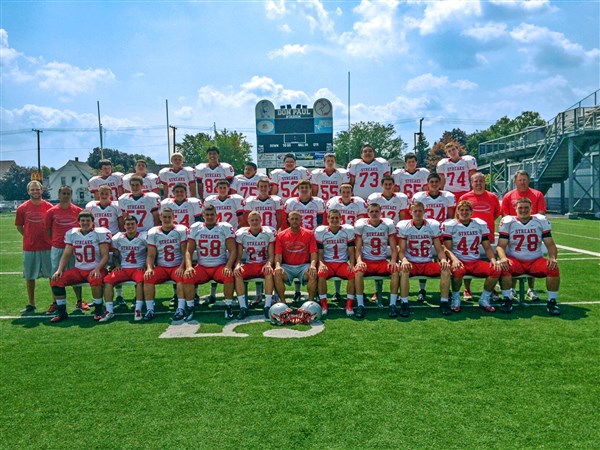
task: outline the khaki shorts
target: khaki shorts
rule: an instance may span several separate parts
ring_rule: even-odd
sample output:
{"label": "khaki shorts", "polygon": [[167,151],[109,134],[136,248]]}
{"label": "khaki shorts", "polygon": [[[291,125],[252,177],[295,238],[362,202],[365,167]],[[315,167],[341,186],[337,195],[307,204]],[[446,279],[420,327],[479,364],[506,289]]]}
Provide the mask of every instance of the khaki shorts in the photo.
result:
{"label": "khaki shorts", "polygon": [[296,278],[300,281],[302,285],[306,285],[307,281],[304,278],[305,273],[310,267],[310,263],[305,264],[297,265],[280,264],[287,277],[285,284],[290,286],[293,284],[293,280]]}
{"label": "khaki shorts", "polygon": [[[51,247],[50,253],[52,274],[54,274],[57,270],[61,259],[64,252],[64,248]],[[75,267],[75,258],[72,254],[70,261],[64,269],[65,271]]]}
{"label": "khaki shorts", "polygon": [[23,277],[27,280],[34,280],[40,278],[50,278],[53,274],[51,266],[51,260],[50,249],[45,251],[23,251]]}

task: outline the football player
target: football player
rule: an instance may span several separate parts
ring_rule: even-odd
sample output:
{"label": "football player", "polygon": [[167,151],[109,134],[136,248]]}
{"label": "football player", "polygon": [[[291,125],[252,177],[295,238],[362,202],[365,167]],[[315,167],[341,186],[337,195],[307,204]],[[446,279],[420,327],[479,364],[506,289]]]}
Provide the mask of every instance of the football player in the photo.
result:
{"label": "football player", "polygon": [[395,194],[394,189],[395,183],[393,177],[389,175],[382,176],[382,192],[377,192],[370,194],[367,200],[367,204],[378,203],[381,207],[381,217],[391,219],[396,225],[400,220],[404,220],[407,216],[409,205],[409,198],[404,194],[399,192]]}
{"label": "football player", "polygon": [[324,160],[325,169],[314,169],[311,175],[312,195],[320,198],[326,202],[332,198],[339,195],[341,186],[345,183],[349,183],[350,179],[346,169],[336,169],[336,158],[334,153],[325,153]]}
{"label": "football player", "polygon": [[197,193],[200,200],[205,200],[208,196],[217,194],[217,182],[221,180],[227,180],[230,186],[234,177],[234,168],[229,164],[219,162],[220,152],[218,148],[213,146],[207,150],[207,156],[208,162],[198,164],[195,168],[195,175],[197,182]]}
{"label": "football player", "polygon": [[99,200],[94,200],[87,203],[85,209],[91,212],[94,217],[96,225],[106,228],[115,236],[119,231],[124,230],[124,214],[119,206],[118,201],[111,201],[112,192],[111,189],[108,185],[103,185],[98,188],[99,196]]}
{"label": "football player", "polygon": [[112,161],[105,159],[98,162],[99,175],[92,177],[88,182],[88,188],[91,194],[93,194],[95,200],[99,200],[99,187],[102,185],[107,185],[111,188],[112,194],[112,200],[117,200],[123,193],[122,177],[112,173]]}
{"label": "football player", "polygon": [[187,197],[196,197],[196,182],[194,169],[190,167],[184,166],[184,158],[182,154],[177,152],[172,154],[171,159],[171,168],[164,168],[159,171],[159,179],[163,186],[163,192],[165,197],[173,197],[173,187],[177,184],[185,184]]}
{"label": "football player", "polygon": [[124,192],[131,192],[130,179],[134,176],[142,177],[143,182],[142,192],[147,193],[152,192],[160,196],[160,181],[158,175],[147,172],[147,162],[142,159],[136,161],[135,168],[135,173],[125,174],[122,179]]}
{"label": "football player", "polygon": [[354,195],[358,196],[366,200],[371,194],[379,191],[383,176],[390,174],[391,168],[387,160],[375,156],[375,152],[370,144],[363,144],[361,151],[361,158],[352,160],[348,165],[347,169],[350,179],[350,183],[353,187]]}
{"label": "football player", "polygon": [[246,199],[244,208],[247,217],[251,211],[256,211],[260,213],[262,225],[271,227],[275,230],[279,230],[282,226],[282,217],[284,206],[282,199],[278,196],[269,194],[270,182],[269,178],[263,177],[258,182],[258,195],[249,197]]}
{"label": "football player", "polygon": [[284,156],[284,169],[275,169],[270,173],[271,183],[271,195],[278,195],[285,202],[290,198],[298,196],[298,192],[297,187],[299,182],[304,179],[310,179],[311,173],[304,167],[296,165],[296,158],[293,153],[289,153]]}
{"label": "football player", "polygon": [[450,192],[458,199],[464,194],[470,191],[470,182],[471,176],[477,171],[477,161],[473,156],[469,155],[461,156],[462,147],[458,142],[452,141],[445,145],[446,158],[442,158],[437,164],[436,171],[440,176],[440,189]]}
{"label": "football player", "polygon": [[352,195],[353,191],[352,185],[348,184],[343,184],[340,189],[340,196],[333,197],[327,202],[326,207],[327,212],[334,209],[340,211],[341,220],[341,224],[347,224],[353,226],[358,219],[367,217],[367,203],[360,197]]}
{"label": "football player", "polygon": [[[316,227],[323,223],[323,216],[325,209],[325,205],[322,199],[318,197],[313,197],[311,192],[311,182],[307,179],[299,181],[297,188],[299,196],[288,199],[285,203],[284,212],[286,216],[292,211],[298,211],[302,218],[302,222],[301,226],[307,230],[314,231]],[[285,227],[285,217],[284,219],[284,229]]]}
{"label": "football player", "polygon": [[239,194],[228,194],[230,185],[227,180],[220,180],[216,182],[217,194],[209,195],[205,200],[204,206],[213,205],[217,210],[217,222],[226,222],[232,225],[234,231],[238,229],[239,226],[246,226],[244,214],[244,200]]}
{"label": "football player", "polygon": [[414,153],[407,153],[404,157],[406,168],[400,168],[395,170],[392,175],[394,179],[397,191],[406,194],[410,201],[415,193],[427,190],[427,178],[430,173],[428,169],[424,168],[418,168],[417,165],[418,162],[417,157]]}
{"label": "football player", "polygon": [[263,177],[257,173],[257,165],[252,162],[247,162],[245,165],[243,174],[236,175],[231,185],[231,194],[239,194],[242,198],[246,199],[250,196],[255,196],[258,192],[258,181]]}
{"label": "football player", "polygon": [[119,207],[129,215],[135,215],[138,221],[138,229],[141,231],[147,231],[151,228],[158,225],[159,219],[160,197],[154,193],[143,193],[142,189],[143,183],[143,178],[136,176],[132,176],[129,181],[132,192],[124,194],[118,199]]}

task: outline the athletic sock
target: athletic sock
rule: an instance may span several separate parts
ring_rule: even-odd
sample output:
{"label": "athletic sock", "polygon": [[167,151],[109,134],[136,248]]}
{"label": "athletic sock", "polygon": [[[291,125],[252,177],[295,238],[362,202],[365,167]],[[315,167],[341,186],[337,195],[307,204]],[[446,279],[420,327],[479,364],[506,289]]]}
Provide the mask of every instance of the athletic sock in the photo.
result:
{"label": "athletic sock", "polygon": [[511,298],[511,289],[502,289],[502,293],[503,297],[507,298]]}
{"label": "athletic sock", "polygon": [[238,295],[238,301],[240,308],[246,308],[247,306],[246,302],[245,295]]}
{"label": "athletic sock", "polygon": [[143,307],[144,301],[140,300],[136,300],[135,309],[137,311],[141,311]]}
{"label": "athletic sock", "polygon": [[555,300],[556,302],[558,295],[558,291],[548,291],[548,300]]}
{"label": "athletic sock", "polygon": [[106,308],[107,312],[112,313],[114,313],[113,304],[113,302],[112,301],[108,302],[107,300],[106,304]]}
{"label": "athletic sock", "polygon": [[195,304],[194,300],[187,300],[186,303],[187,307],[193,309],[195,305]]}
{"label": "athletic sock", "polygon": [[272,295],[266,295],[265,302],[265,308],[269,308],[272,304]]}
{"label": "athletic sock", "polygon": [[186,304],[186,300],[184,299],[178,299],[178,309],[185,309]]}
{"label": "athletic sock", "polygon": [[154,311],[154,305],[155,301],[153,299],[151,300],[146,300],[146,303],[147,311]]}
{"label": "athletic sock", "polygon": [[409,300],[408,297],[401,297],[401,303],[408,303]]}
{"label": "athletic sock", "polygon": [[359,306],[363,306],[364,308],[364,294],[357,294],[356,297],[357,301],[357,305]]}
{"label": "athletic sock", "polygon": [[395,306],[397,302],[397,294],[390,294],[390,306],[394,305]]}

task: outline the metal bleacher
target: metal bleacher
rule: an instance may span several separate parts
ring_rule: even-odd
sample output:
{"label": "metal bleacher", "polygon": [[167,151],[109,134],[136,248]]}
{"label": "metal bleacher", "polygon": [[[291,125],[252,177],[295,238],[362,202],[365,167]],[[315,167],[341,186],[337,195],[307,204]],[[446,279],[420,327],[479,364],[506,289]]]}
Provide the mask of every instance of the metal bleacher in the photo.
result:
{"label": "metal bleacher", "polygon": [[[561,198],[568,198],[568,213],[576,217],[575,211],[578,205],[585,198],[591,212],[600,215],[600,201],[593,191],[594,181],[590,186],[582,184],[577,178],[576,171],[579,165],[584,162],[589,164],[593,181],[600,178],[597,161],[595,164],[592,155],[597,156],[600,146],[600,89],[599,89],[557,115],[544,126],[528,128],[520,132],[479,144],[479,159],[483,164],[479,166],[482,171],[490,174],[491,190],[501,197],[513,188],[512,179],[515,171],[525,169],[530,175],[533,187],[545,193],[556,183],[561,183]],[[575,190],[580,191],[575,199]],[[565,195],[565,181],[568,187]]]}

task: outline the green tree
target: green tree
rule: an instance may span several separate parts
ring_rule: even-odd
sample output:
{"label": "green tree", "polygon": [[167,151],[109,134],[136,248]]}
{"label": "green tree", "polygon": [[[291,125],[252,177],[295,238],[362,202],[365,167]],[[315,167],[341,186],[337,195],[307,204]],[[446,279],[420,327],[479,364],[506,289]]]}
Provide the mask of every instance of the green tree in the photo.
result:
{"label": "green tree", "polygon": [[391,124],[385,125],[375,122],[359,122],[351,125],[350,132],[346,131],[342,131],[337,134],[334,139],[334,149],[338,165],[345,167],[349,161],[356,158],[360,158],[362,145],[368,143],[372,146],[377,156],[379,156],[388,160],[395,157],[401,157],[404,142],[400,136],[395,137],[396,133],[394,126]]}
{"label": "green tree", "polygon": [[250,158],[252,146],[247,141],[243,134],[236,131],[231,131],[224,129],[221,131],[216,131],[214,138],[205,133],[199,133],[195,135],[185,135],[181,143],[176,144],[177,151],[183,154],[186,164],[190,166],[194,166],[202,162],[207,161],[207,150],[212,146],[216,146],[220,152],[220,160],[228,163],[232,165],[236,173],[242,173],[245,165]]}
{"label": "green tree", "polygon": [[415,153],[417,157],[417,167],[425,167],[430,149],[430,145],[427,140],[424,133],[420,137],[417,142],[417,146],[415,149]]}
{"label": "green tree", "polygon": [[[8,170],[2,179],[0,179],[0,194],[4,199],[9,201],[18,200],[23,200],[28,198],[27,185],[31,180],[31,173],[38,170],[34,167],[24,167],[15,164]],[[50,194],[46,191],[44,191],[43,196],[44,199],[48,199]]]}
{"label": "green tree", "polygon": [[[131,154],[112,149],[106,148],[103,151],[104,159],[107,159],[111,161],[113,165],[113,170],[117,171],[118,169],[126,173],[135,171],[135,163],[139,158],[147,161],[148,166],[155,166],[156,162],[151,158],[147,156],[138,154]],[[102,158],[100,148],[96,147],[91,152],[86,162],[94,169],[98,169],[98,163]]]}
{"label": "green tree", "polygon": [[[452,132],[446,131],[442,136],[440,140],[434,143],[433,147],[430,149],[429,154],[427,160],[427,167],[431,172],[435,172],[437,164],[442,158],[446,157],[445,152],[445,146],[450,142],[456,142],[461,145],[460,141],[456,140]],[[465,154],[464,146],[461,151],[461,154]]]}

